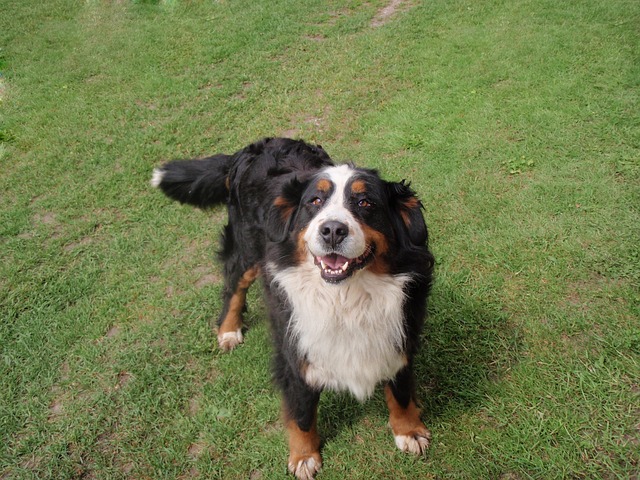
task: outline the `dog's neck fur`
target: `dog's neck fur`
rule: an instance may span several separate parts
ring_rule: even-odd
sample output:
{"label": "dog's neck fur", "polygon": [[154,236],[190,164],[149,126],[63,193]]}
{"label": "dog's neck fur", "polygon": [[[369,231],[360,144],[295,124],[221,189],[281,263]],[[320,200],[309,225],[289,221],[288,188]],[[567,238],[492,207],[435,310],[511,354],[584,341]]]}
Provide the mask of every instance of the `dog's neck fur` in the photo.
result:
{"label": "dog's neck fur", "polygon": [[313,387],[350,391],[359,401],[370,397],[379,381],[392,379],[405,364],[406,359],[402,353],[405,341],[403,320],[404,288],[411,278],[407,275],[379,275],[363,270],[337,285],[327,283],[321,279],[318,269],[310,258],[303,264],[280,271],[273,264],[267,265],[274,286],[281,288],[285,292],[292,309],[292,313],[287,334],[295,337],[299,354],[308,364],[304,374],[306,382]]}

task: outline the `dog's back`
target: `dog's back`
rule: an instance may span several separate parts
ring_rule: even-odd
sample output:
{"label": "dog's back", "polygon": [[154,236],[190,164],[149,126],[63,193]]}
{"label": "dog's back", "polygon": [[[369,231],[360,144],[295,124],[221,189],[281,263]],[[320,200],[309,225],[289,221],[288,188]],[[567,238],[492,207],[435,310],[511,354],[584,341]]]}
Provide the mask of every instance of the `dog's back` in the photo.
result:
{"label": "dog's back", "polygon": [[333,163],[321,146],[308,144],[302,141],[284,138],[265,138],[246,147],[232,155],[219,154],[201,159],[171,161],[154,170],[151,183],[155,187],[160,188],[169,198],[201,208],[213,207],[217,204],[228,202],[234,206],[246,208],[245,199],[250,199],[254,203],[268,200],[269,192],[264,187],[275,182],[280,178],[292,175],[303,177]]}

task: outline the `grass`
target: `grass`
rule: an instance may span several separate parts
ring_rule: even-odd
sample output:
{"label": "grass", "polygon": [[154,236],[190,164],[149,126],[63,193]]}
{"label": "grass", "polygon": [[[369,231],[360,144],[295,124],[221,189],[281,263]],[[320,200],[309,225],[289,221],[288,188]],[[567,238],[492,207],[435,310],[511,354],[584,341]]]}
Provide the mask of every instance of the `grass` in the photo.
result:
{"label": "grass", "polygon": [[380,169],[387,178],[409,178],[425,204],[437,266],[437,278],[418,365],[419,393],[435,442],[424,460],[395,452],[380,391],[365,405],[337,394],[325,394],[319,408],[325,465],[320,478],[592,478],[637,479],[640,438],[640,294],[638,40],[640,9],[636,1],[407,1],[380,26],[372,26],[387,1],[230,2],[128,1],[0,1],[0,479],[237,478],[284,478],[286,453],[277,393],[269,380],[270,336],[258,287],[251,292],[247,343],[229,355],[216,350],[208,322],[220,308],[221,272],[213,257],[225,212],[202,213],[167,201],[147,185],[151,169],[164,160],[233,151],[262,136],[284,134],[319,142],[335,157]]}

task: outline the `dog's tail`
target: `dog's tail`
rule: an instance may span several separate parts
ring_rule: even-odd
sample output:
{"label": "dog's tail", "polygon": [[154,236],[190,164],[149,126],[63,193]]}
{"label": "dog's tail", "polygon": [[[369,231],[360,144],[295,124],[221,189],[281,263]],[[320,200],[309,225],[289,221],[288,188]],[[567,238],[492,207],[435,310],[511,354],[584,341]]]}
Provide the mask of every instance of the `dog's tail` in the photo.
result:
{"label": "dog's tail", "polygon": [[226,202],[228,195],[228,175],[233,159],[231,155],[218,154],[214,156],[198,160],[178,160],[169,162],[153,171],[151,185],[162,190],[167,196],[182,203],[187,203],[202,208],[212,207],[216,204]]}

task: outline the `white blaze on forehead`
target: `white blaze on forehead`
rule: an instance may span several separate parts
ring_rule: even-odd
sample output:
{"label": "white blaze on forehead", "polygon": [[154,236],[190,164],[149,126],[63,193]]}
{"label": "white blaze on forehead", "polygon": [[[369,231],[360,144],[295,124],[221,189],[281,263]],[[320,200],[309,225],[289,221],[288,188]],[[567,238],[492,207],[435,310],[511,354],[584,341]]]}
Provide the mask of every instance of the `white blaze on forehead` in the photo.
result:
{"label": "white blaze on forehead", "polygon": [[[332,182],[334,188],[332,194],[327,203],[324,209],[327,215],[334,214],[344,214],[345,209],[345,193],[346,185],[355,172],[347,165],[342,165],[326,169],[327,179]],[[331,218],[337,220],[339,218]]]}
{"label": "white blaze on forehead", "polygon": [[363,230],[348,207],[346,194],[347,186],[356,172],[349,165],[342,165],[327,168],[322,172],[321,177],[330,181],[333,186],[330,196],[325,199],[325,204],[311,222],[305,234],[304,239],[313,255],[325,255],[331,253],[321,237],[320,232],[321,225],[328,221],[338,221],[348,226],[349,233],[346,239],[340,243],[336,252],[348,258],[356,258],[362,255],[367,247]]}

